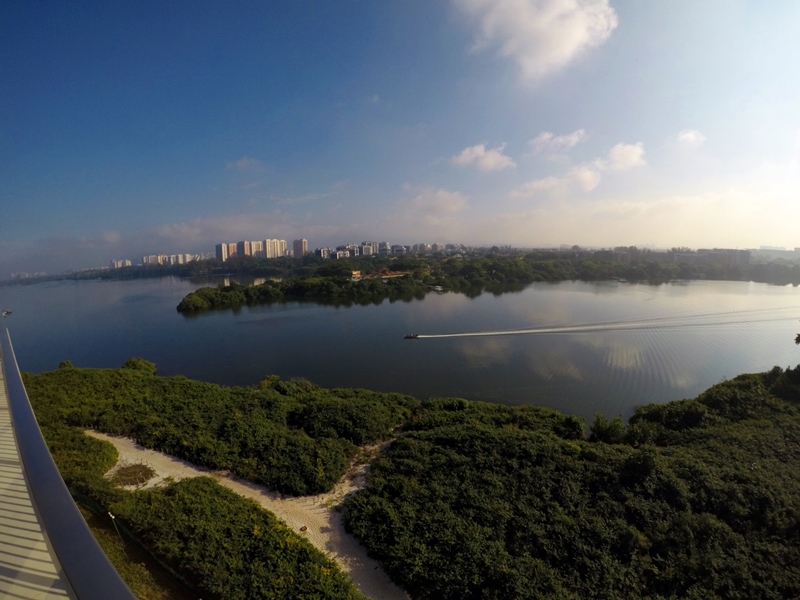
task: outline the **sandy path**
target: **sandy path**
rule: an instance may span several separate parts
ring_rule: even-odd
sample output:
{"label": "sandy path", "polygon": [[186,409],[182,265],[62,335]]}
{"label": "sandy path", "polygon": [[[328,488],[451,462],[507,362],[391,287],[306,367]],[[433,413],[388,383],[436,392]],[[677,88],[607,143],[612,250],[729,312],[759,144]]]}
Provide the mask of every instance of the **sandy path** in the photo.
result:
{"label": "sandy path", "polygon": [[[349,574],[363,594],[375,600],[408,600],[409,596],[394,584],[376,562],[368,557],[365,549],[351,536],[345,532],[341,514],[331,508],[341,502],[346,495],[363,485],[366,464],[354,467],[330,492],[314,496],[298,497],[286,497],[255,484],[237,478],[226,473],[212,471],[159,452],[141,447],[130,439],[111,436],[88,429],[85,434],[114,444],[119,454],[118,464],[107,474],[112,474],[118,467],[131,464],[146,464],[155,470],[156,476],[143,487],[152,487],[161,483],[168,477],[176,480],[203,475],[212,477],[222,485],[255,502],[273,513],[299,534],[305,537],[317,548],[333,559]],[[300,528],[305,526],[308,530],[300,532]]]}

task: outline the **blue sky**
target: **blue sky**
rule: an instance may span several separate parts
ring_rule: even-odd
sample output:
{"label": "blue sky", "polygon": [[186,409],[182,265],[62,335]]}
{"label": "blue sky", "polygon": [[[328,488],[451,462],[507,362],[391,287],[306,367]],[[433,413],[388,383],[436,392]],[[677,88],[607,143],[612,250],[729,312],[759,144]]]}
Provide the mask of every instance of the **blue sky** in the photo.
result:
{"label": "blue sky", "polygon": [[761,245],[800,246],[800,4],[794,2],[591,0],[294,1],[290,2],[3,2],[0,6],[0,278],[10,271],[80,268],[148,253],[209,251],[220,240],[306,237],[312,247],[373,238],[406,244],[429,241],[536,246],[553,244],[757,247]]}

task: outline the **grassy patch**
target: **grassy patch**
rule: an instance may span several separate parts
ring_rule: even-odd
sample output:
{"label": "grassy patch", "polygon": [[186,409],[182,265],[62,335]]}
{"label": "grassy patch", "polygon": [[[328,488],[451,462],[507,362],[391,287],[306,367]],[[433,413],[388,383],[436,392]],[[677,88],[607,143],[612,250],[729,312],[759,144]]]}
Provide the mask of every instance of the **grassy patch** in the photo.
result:
{"label": "grassy patch", "polygon": [[110,480],[117,485],[124,486],[134,486],[143,485],[157,474],[150,466],[143,464],[131,464],[122,466],[115,471]]}

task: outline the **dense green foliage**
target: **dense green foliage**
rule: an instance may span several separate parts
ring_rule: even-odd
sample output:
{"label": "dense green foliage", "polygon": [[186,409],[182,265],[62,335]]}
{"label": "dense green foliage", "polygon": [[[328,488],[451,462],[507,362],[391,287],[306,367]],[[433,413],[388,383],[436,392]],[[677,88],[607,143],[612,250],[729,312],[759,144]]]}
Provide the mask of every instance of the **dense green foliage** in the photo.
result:
{"label": "dense green foliage", "polygon": [[117,460],[116,449],[109,443],[88,437],[80,429],[59,423],[57,411],[41,411],[37,416],[54,459],[69,488],[81,493],[112,513],[153,552],[195,586],[204,598],[244,600],[253,598],[274,599],[365,600],[333,561],[314,548],[309,542],[280,523],[274,515],[207,478],[188,479],[162,488],[129,492],[116,488],[103,475]]}
{"label": "dense green foliage", "polygon": [[225,388],[181,378],[158,378],[153,364],[133,358],[120,370],[79,369],[65,362],[57,372],[23,376],[45,436],[68,484],[117,514],[160,555],[211,597],[358,598],[334,565],[256,506],[201,478],[154,491],[123,492],[101,476],[117,459],[112,446],[83,435],[77,427],[91,427],[136,438],[145,444],[214,468],[226,468],[294,494],[326,489],[341,475],[356,445],[385,438],[396,424],[404,423],[402,432],[372,466],[367,488],[346,500],[344,523],[384,565],[389,575],[417,599],[628,598],[800,598],[800,368],[743,376],[714,386],[694,399],[640,407],[628,421],[597,416],[586,438],[582,419],[535,407],[509,407],[451,398],[419,402],[404,396],[355,390],[324,390],[302,380],[265,379],[258,389]]}
{"label": "dense green foliage", "polygon": [[550,411],[528,408],[506,408],[459,400],[423,402],[405,431],[374,464],[366,487],[345,504],[345,524],[416,599],[612,598],[800,598],[800,368],[784,371],[777,368],[765,375],[744,375],[715,386],[694,399],[640,407],[627,423],[598,416],[591,428],[591,439],[582,439],[580,423]]}
{"label": "dense green foliage", "polygon": [[[386,436],[395,422],[403,419],[414,402],[404,396],[376,394],[360,390],[324,391],[304,381],[273,382],[276,389],[249,390],[220,388],[181,378],[157,378],[154,364],[133,358],[121,369],[78,369],[65,362],[57,372],[23,376],[47,444],[68,486],[112,513],[154,553],[196,586],[203,598],[246,600],[252,598],[277,599],[364,600],[362,596],[334,562],[267,512],[207,478],[189,479],[158,489],[129,492],[117,487],[102,475],[116,463],[117,453],[111,444],[86,436],[79,428],[94,425],[110,433],[147,432],[147,440],[164,443],[172,453],[180,455],[183,442],[195,436],[199,439],[185,446],[183,456],[227,456],[230,461],[248,461],[251,469],[304,486],[323,484],[327,477],[315,472],[310,482],[284,471],[309,469],[307,462],[315,460],[312,470],[324,471],[329,465],[313,444],[340,444],[345,462],[353,439],[371,441]],[[286,454],[276,476],[264,462],[276,459],[271,447],[261,453],[257,439],[268,446],[270,437]],[[220,429],[236,430],[241,437],[213,439],[213,423]],[[308,436],[300,428],[288,429],[292,418],[316,430],[316,438]],[[308,440],[288,448],[285,438],[293,435]],[[237,457],[246,447],[252,454]]]}
{"label": "dense green foliage", "polygon": [[[571,255],[567,253],[533,252],[525,255],[486,254],[445,257],[365,257],[315,263],[309,259],[284,271],[288,278],[272,280],[252,287],[236,284],[201,288],[187,295],[176,308],[181,313],[194,313],[206,310],[236,308],[243,306],[304,299],[336,304],[360,304],[379,303],[386,299],[391,301],[420,299],[436,285],[446,290],[476,296],[485,292],[500,293],[518,290],[529,283],[574,280],[594,281],[622,278],[632,281],[661,282],[678,279],[752,280],[761,282],[800,285],[800,266],[779,264],[737,265],[728,266],[719,264],[695,265],[680,263],[648,261],[645,253],[632,265],[598,259],[593,255]],[[359,270],[364,275],[375,275],[390,270],[408,273],[405,277],[382,280],[377,277],[354,282],[351,278],[352,270]],[[246,273],[259,272],[256,259],[237,263]],[[244,269],[249,264],[252,270]]]}
{"label": "dense green foliage", "polygon": [[273,515],[208,478],[203,477],[184,480],[162,489],[129,494],[112,508],[116,516],[126,521],[157,554],[204,583],[203,588],[214,597],[230,600],[261,599],[312,598],[344,600],[359,600],[363,597],[335,563],[283,524]]}
{"label": "dense green foliage", "polygon": [[201,288],[187,295],[177,307],[178,312],[191,313],[210,309],[235,308],[245,305],[263,304],[292,299],[312,299],[322,302],[338,304],[362,304],[379,303],[388,298],[392,301],[421,299],[429,288],[408,276],[389,279],[385,281],[378,278],[354,281],[347,277],[324,277],[313,276],[279,281],[268,281],[259,285],[249,287],[234,283],[227,286]]}
{"label": "dense green foliage", "polygon": [[387,438],[395,426],[403,422],[417,401],[403,395],[376,393],[364,390],[329,390],[317,387],[304,380],[276,381],[258,390],[238,387],[228,388],[178,377],[167,378],[155,376],[155,365],[141,359],[130,359],[122,369],[82,369],[64,365],[56,371],[37,375],[25,374],[24,380],[38,417],[45,422],[88,428],[132,438],[143,445],[213,469],[231,471],[244,478],[290,494],[302,495],[328,491],[342,477],[357,446]]}

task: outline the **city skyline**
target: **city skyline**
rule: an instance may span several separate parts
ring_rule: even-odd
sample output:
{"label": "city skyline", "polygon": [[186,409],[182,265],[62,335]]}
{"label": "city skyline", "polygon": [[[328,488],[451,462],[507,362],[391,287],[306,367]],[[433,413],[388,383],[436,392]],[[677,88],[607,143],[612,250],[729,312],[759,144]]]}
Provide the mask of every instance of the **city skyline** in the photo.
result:
{"label": "city skyline", "polygon": [[334,5],[310,0],[303,5],[245,4],[225,8],[199,3],[188,9],[146,2],[134,5],[5,3],[0,8],[0,84],[6,93],[0,124],[0,273],[81,268],[153,252],[198,253],[224,239],[291,239],[300,231],[319,246],[333,246],[341,239],[431,239],[475,245],[557,246],[561,244],[716,247],[799,246],[793,224],[800,220],[800,77],[791,58],[800,52],[800,5],[790,3],[707,2],[641,3],[630,0],[474,0]]}

